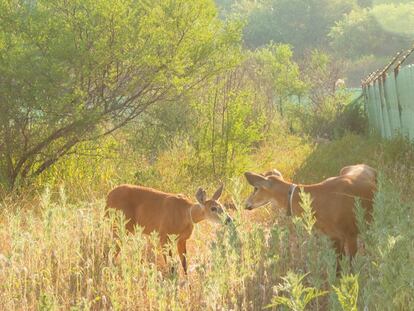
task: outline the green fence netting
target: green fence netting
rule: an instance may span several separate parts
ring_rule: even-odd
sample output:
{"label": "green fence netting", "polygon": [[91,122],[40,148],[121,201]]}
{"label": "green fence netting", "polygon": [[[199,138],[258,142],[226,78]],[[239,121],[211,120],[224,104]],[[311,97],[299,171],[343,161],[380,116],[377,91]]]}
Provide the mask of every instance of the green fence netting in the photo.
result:
{"label": "green fence netting", "polygon": [[370,128],[379,133],[383,138],[390,138],[396,135],[404,135],[414,142],[414,64],[405,66],[398,67],[398,70],[392,71],[388,73],[383,73],[367,83],[363,85],[366,109],[368,116]]}

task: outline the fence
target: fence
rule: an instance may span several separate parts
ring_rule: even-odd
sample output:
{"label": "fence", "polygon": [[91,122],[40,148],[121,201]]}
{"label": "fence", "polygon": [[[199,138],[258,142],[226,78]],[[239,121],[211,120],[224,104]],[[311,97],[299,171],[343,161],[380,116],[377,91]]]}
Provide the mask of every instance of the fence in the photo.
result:
{"label": "fence", "polygon": [[370,74],[366,79],[362,81],[363,93],[365,101],[365,106],[368,116],[370,128],[378,133],[385,138],[390,138],[396,135],[402,135],[414,141],[414,64],[402,66],[410,55],[414,53],[414,47],[407,51],[399,52],[389,64],[383,69]]}

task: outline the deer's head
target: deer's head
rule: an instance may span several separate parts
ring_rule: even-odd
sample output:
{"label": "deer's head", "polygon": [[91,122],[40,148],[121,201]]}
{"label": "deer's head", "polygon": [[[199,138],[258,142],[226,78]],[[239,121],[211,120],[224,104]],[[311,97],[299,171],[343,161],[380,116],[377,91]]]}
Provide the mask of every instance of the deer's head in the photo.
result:
{"label": "deer's head", "polygon": [[221,185],[215,192],[211,198],[207,200],[207,195],[205,190],[201,187],[197,190],[196,194],[196,198],[202,209],[203,209],[204,217],[209,220],[216,223],[228,223],[233,222],[231,218],[228,214],[224,212],[224,209],[222,205],[219,201],[221,195],[223,190],[223,185]]}
{"label": "deer's head", "polygon": [[274,205],[279,205],[277,201],[275,200],[274,193],[277,188],[284,180],[282,174],[277,170],[272,170],[262,174],[258,174],[250,172],[246,172],[245,176],[249,184],[255,188],[246,201],[245,206],[246,209],[251,210],[271,203]]}

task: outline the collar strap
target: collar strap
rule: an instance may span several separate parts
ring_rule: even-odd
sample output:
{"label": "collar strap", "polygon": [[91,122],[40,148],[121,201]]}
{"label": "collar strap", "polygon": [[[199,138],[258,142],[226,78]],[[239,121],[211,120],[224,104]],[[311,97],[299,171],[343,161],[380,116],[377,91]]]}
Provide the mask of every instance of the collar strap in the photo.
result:
{"label": "collar strap", "polygon": [[193,220],[192,214],[192,210],[194,206],[195,205],[191,206],[191,208],[189,210],[190,219],[193,226],[195,224]]}
{"label": "collar strap", "polygon": [[292,216],[292,205],[293,197],[295,190],[297,187],[297,185],[295,184],[291,184],[288,193],[288,201],[287,216]]}

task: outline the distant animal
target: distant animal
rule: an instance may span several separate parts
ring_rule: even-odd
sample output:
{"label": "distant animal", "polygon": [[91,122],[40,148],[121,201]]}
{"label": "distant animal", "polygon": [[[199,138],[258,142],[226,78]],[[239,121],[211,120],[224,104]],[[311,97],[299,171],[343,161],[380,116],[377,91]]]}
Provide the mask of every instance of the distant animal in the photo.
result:
{"label": "distant animal", "polygon": [[335,90],[340,89],[346,88],[346,85],[345,80],[341,79],[337,79],[335,83],[334,88]]}
{"label": "distant animal", "polygon": [[357,251],[357,239],[358,231],[354,209],[355,198],[359,198],[367,221],[371,221],[374,195],[376,188],[377,175],[375,170],[369,166],[364,164],[342,167],[339,176],[329,178],[317,184],[305,185],[298,185],[285,181],[278,170],[262,174],[248,172],[244,173],[248,183],[254,187],[254,192],[247,198],[245,208],[250,210],[270,203],[274,206],[287,209],[288,215],[300,215],[303,211],[300,204],[299,188],[311,195],[312,201],[311,207],[315,214],[316,222],[314,226],[333,240],[337,255],[348,255],[353,257]]}
{"label": "distant animal", "polygon": [[128,221],[125,228],[133,234],[135,226],[139,226],[143,228],[143,234],[149,234],[156,231],[159,235],[161,247],[168,243],[168,235],[175,235],[178,237],[177,246],[179,256],[185,273],[187,273],[186,248],[186,242],[190,238],[195,224],[203,220],[207,219],[213,222],[222,223],[223,217],[226,224],[233,220],[224,211],[222,206],[219,201],[224,186],[220,186],[213,195],[211,199],[207,199],[206,192],[200,187],[195,194],[198,203],[194,203],[181,194],[176,194],[168,193],[145,187],[125,184],[117,187],[108,193],[106,203],[106,210],[113,209],[122,211]]}

